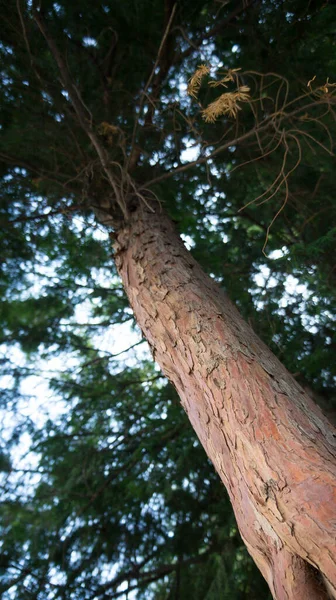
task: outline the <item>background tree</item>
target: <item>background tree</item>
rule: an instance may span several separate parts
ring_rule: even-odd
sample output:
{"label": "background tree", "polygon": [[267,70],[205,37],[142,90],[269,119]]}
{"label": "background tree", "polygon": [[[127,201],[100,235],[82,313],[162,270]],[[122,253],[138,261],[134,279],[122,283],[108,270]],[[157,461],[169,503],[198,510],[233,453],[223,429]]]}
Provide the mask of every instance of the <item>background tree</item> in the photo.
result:
{"label": "background tree", "polygon": [[[267,598],[267,589],[244,550],[224,490],[189,427],[175,393],[148,360],[128,362],[122,370],[106,342],[114,325],[133,321],[111,257],[110,242],[92,215],[91,205],[105,214],[100,200],[111,194],[107,178],[120,176],[118,164],[127,165],[131,177],[122,184],[148,187],[156,195],[192,245],[193,255],[232,297],[253,327],[299,381],[310,387],[329,411],[333,411],[333,372],[334,228],[330,227],[335,209],[332,171],[333,85],[324,85],[335,69],[334,37],[335,9],[327,3],[285,2],[202,3],[108,2],[91,6],[75,2],[43,3],[38,27],[30,5],[19,1],[0,6],[3,15],[1,93],[1,165],[2,279],[3,407],[15,414],[15,427],[4,421],[2,524],[4,529],[1,559],[4,572],[2,591],[4,597],[106,598],[127,597],[126,589],[137,591],[137,598]],[[201,62],[225,71],[241,67],[238,83],[251,88],[255,111],[243,103],[237,116],[223,115],[214,126],[203,121],[198,102],[207,107],[219,94],[205,82],[194,100],[187,98],[186,84]],[[32,393],[23,379],[46,371],[53,397],[62,399],[62,410],[39,427],[23,404]],[[291,101],[301,112],[281,124],[287,133],[262,131],[262,138],[243,136]],[[8,453],[27,432],[31,437],[37,466],[20,473]],[[271,199],[288,145],[286,173],[296,167],[285,183]],[[66,71],[61,72],[50,43],[54,42]],[[70,97],[66,73],[70,78],[70,92],[78,98],[80,115]],[[196,161],[186,166],[189,148],[194,149]],[[263,78],[248,72],[277,73]],[[227,146],[211,158],[207,157],[221,146]]]}

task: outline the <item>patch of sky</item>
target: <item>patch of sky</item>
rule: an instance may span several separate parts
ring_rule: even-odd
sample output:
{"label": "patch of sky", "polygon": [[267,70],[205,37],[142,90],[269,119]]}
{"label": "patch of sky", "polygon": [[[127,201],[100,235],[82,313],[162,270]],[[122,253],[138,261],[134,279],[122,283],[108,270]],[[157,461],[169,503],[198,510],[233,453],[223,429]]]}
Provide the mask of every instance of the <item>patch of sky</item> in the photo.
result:
{"label": "patch of sky", "polygon": [[76,567],[76,565],[78,565],[82,559],[82,553],[76,550],[72,550],[70,554],[70,562],[71,566]]}
{"label": "patch of sky", "polygon": [[[32,371],[21,383],[16,413],[8,411],[2,420],[2,425],[8,440],[20,423],[26,424],[31,419],[35,427],[42,428],[49,418],[54,422],[61,418],[70,407],[61,399],[55,391],[49,388],[49,381],[54,378],[59,378],[68,370],[75,372],[80,366],[78,359],[75,355],[55,355],[51,358],[52,348],[48,348],[48,358],[36,360],[32,369],[18,346],[11,349],[3,347],[4,355],[11,360],[13,369]],[[104,353],[111,354],[123,354],[111,366],[111,370],[119,372],[126,367],[136,366],[140,360],[152,360],[146,342],[132,349],[129,348],[143,340],[139,328],[131,328],[129,321],[123,324],[103,328],[104,332],[94,333],[91,338],[93,347],[99,348],[99,355],[103,357]],[[76,306],[74,318],[59,324],[71,327],[74,332],[77,326],[79,334],[83,332],[82,326],[89,321],[95,323],[102,319],[91,317],[91,307],[93,303],[86,297],[90,292],[90,285],[108,288],[117,283],[117,278],[111,279],[111,274],[108,269],[93,269],[90,283],[85,277],[75,283],[86,288],[79,292],[85,299]],[[38,270],[27,274],[28,288],[21,292],[20,299],[43,296],[43,287],[60,282],[56,272],[62,261],[46,264],[41,255],[39,262]],[[30,451],[32,441],[30,436],[26,431],[20,438],[18,444],[12,454],[12,459],[16,470],[11,476],[16,478],[12,485],[17,487],[19,472],[23,473],[25,469],[32,470],[36,469],[38,464],[38,455]],[[20,484],[27,494],[40,479],[40,474],[27,473],[23,478],[20,474]],[[13,386],[13,376],[7,375],[0,379],[0,388],[5,390]],[[80,222],[76,225],[80,228],[84,225]],[[43,347],[39,348],[43,356]],[[100,231],[99,236],[105,235]],[[57,352],[57,346],[53,349]]]}
{"label": "patch of sky", "polygon": [[117,593],[119,594],[123,592],[127,593],[129,585],[129,581],[127,580],[126,580],[120,584],[116,589]]}
{"label": "patch of sky", "polygon": [[259,272],[254,276],[254,280],[259,288],[271,288],[276,286],[278,282],[275,278],[270,276],[271,272],[270,268],[265,265],[261,265]]}
{"label": "patch of sky", "polygon": [[154,469],[154,464],[152,463],[142,472],[142,476],[145,481],[150,481],[151,475]]}
{"label": "patch of sky", "polygon": [[220,222],[218,217],[219,216],[210,214],[206,216],[205,221],[206,225],[208,230],[213,231],[217,231],[218,229],[219,222]]}
{"label": "patch of sky", "polygon": [[268,256],[271,260],[277,260],[284,257],[284,256],[288,255],[289,251],[287,247],[283,246],[281,249],[277,249],[270,252]]}
{"label": "patch of sky", "polygon": [[154,152],[149,160],[150,165],[153,166],[154,166],[160,162],[160,159],[161,161],[163,157],[161,153],[157,152]]}
{"label": "patch of sky", "polygon": [[108,241],[109,239],[109,234],[106,228],[101,225],[97,222],[93,223],[92,231],[92,235],[95,240],[100,241]]}
{"label": "patch of sky", "polygon": [[172,106],[174,106],[174,104],[178,99],[179,106],[183,108],[187,108],[190,104],[191,100],[187,93],[188,78],[187,78],[182,74],[176,74],[169,79],[169,93],[161,98],[161,102],[166,105],[173,103]]}
{"label": "patch of sky", "polygon": [[160,417],[162,420],[166,420],[167,418],[167,410],[164,406],[160,414]]}
{"label": "patch of sky", "polygon": [[212,59],[212,63],[216,69],[220,69],[224,67],[224,65],[223,61],[218,58],[217,56],[213,56]]}
{"label": "patch of sky", "polygon": [[213,273],[210,272],[209,275],[214,281],[220,282],[221,280],[221,278],[217,276]]}
{"label": "patch of sky", "polygon": [[52,586],[62,586],[66,584],[67,580],[67,575],[63,572],[61,571],[59,567],[50,567],[48,575],[49,581]]}
{"label": "patch of sky", "polygon": [[210,186],[205,184],[205,185],[200,186],[196,189],[195,194],[195,196],[200,197],[206,192],[210,189]]}
{"label": "patch of sky", "polygon": [[[26,282],[28,285],[24,290],[20,290],[19,296],[21,301],[24,301],[30,298],[40,298],[42,289],[50,286],[51,280],[53,284],[58,284],[60,280],[57,275],[57,270],[62,264],[62,260],[56,260],[50,263],[45,255],[39,252],[36,256],[36,263],[34,266],[34,272],[26,272]],[[25,269],[26,265],[22,263],[22,268]],[[42,292],[42,296],[46,294]],[[43,232],[41,234],[43,237]]]}
{"label": "patch of sky", "polygon": [[229,239],[229,238],[222,229],[222,225],[226,222],[230,222],[230,219],[227,219],[223,220],[219,219],[217,215],[213,214],[207,214],[207,215],[204,220],[204,224],[206,228],[210,231],[216,232],[221,238],[223,243],[227,243]]}
{"label": "patch of sky", "polygon": [[189,140],[184,138],[182,141],[185,145],[185,149],[181,152],[180,157],[182,163],[186,163],[195,161],[199,158],[200,150],[200,145],[196,143],[192,140]]}
{"label": "patch of sky", "polygon": [[214,76],[217,69],[224,67],[223,61],[215,54],[216,48],[214,43],[208,40],[203,40],[201,50],[203,57],[204,61],[210,64],[211,70],[211,76]]}
{"label": "patch of sky", "polygon": [[184,243],[185,247],[189,250],[191,250],[194,246],[195,248],[195,243],[191,236],[183,234],[180,234],[180,236]]}
{"label": "patch of sky", "polygon": [[148,502],[142,507],[141,512],[141,516],[143,517],[147,515],[149,512],[149,514],[158,513],[164,509],[165,503],[163,495],[156,492],[152,494],[152,495]]}
{"label": "patch of sky", "polygon": [[184,478],[182,482],[182,489],[191,491],[193,494],[197,494],[197,489],[194,483],[188,479],[186,478]]}
{"label": "patch of sky", "polygon": [[304,299],[308,299],[310,297],[310,293],[306,284],[301,284],[299,283],[299,279],[291,275],[290,275],[286,278],[285,285],[285,290],[287,295],[291,296],[300,294]]}
{"label": "patch of sky", "polygon": [[87,47],[95,47],[98,45],[96,40],[93,38],[89,36],[85,36],[82,41],[84,46]]}
{"label": "patch of sky", "polygon": [[151,360],[148,344],[145,342],[138,346],[134,345],[142,341],[141,330],[137,327],[132,329],[127,321],[126,323],[120,324],[110,327],[106,327],[103,334],[100,332],[92,336],[92,343],[99,348],[100,352],[110,352],[115,355],[124,355],[117,361],[111,362],[109,371],[115,374],[120,373],[127,367],[136,367],[140,360]]}
{"label": "patch of sky", "polygon": [[13,84],[13,79],[9,77],[3,76],[2,77],[2,83],[7,87]]}
{"label": "patch of sky", "polygon": [[209,157],[213,152],[215,148],[212,146],[207,146],[203,152],[202,154],[206,157]]}
{"label": "patch of sky", "polygon": [[178,88],[180,93],[185,94],[187,91],[188,84],[187,83],[185,80],[181,80],[181,78],[180,77],[178,84]]}
{"label": "patch of sky", "polygon": [[[48,361],[39,360],[32,366],[27,365],[26,357],[18,346],[9,348],[4,345],[7,360],[10,360],[11,368],[27,372],[27,376],[22,381],[19,388],[19,394],[15,411],[7,410],[2,416],[3,435],[8,441],[16,428],[22,424],[28,425],[30,420],[38,428],[42,428],[49,418],[54,420],[66,411],[66,403],[59,398],[55,392],[50,390],[48,383],[52,377],[58,376],[66,371],[64,365],[75,364],[75,360],[67,355],[67,364],[61,356]],[[15,468],[20,469],[32,468],[36,463],[36,454],[27,454],[31,443],[30,433],[26,432],[20,436],[20,441],[12,456]],[[7,376],[0,378],[0,388],[5,389],[12,383]]]}
{"label": "patch of sky", "polygon": [[13,50],[10,46],[6,46],[6,45],[0,42],[0,51],[9,54],[13,55]]}
{"label": "patch of sky", "polygon": [[41,95],[44,101],[45,101],[49,104],[53,104],[52,98],[51,97],[47,92],[41,91]]}
{"label": "patch of sky", "polygon": [[[210,173],[210,175],[216,178],[216,179],[220,179],[223,175],[223,174],[213,162],[211,159],[207,162],[208,169]],[[228,178],[229,174],[228,169],[223,164],[224,170]]]}
{"label": "patch of sky", "polygon": [[[299,279],[292,275],[288,275],[283,283],[284,291],[278,305],[278,314],[285,316],[286,314],[285,309],[290,306],[294,307],[296,313],[300,315],[301,323],[306,330],[313,334],[317,333],[321,324],[324,319],[333,319],[332,314],[326,310],[320,312],[320,314],[310,315],[307,309],[307,303],[314,303],[314,297],[306,284],[300,283]],[[257,309],[262,310],[264,306],[264,298],[268,289],[274,288],[281,282],[274,276],[273,276],[269,267],[265,265],[260,265],[258,273],[253,277],[258,289],[251,289],[249,290],[253,297],[254,303]],[[281,251],[274,252],[281,252],[283,257],[285,253],[283,248]]]}
{"label": "patch of sky", "polygon": [[[207,200],[206,205],[208,209],[215,208],[216,208],[217,203],[218,199],[224,199],[226,198],[226,194],[223,192],[214,192],[209,196]],[[230,220],[229,218],[224,221],[227,222]]]}

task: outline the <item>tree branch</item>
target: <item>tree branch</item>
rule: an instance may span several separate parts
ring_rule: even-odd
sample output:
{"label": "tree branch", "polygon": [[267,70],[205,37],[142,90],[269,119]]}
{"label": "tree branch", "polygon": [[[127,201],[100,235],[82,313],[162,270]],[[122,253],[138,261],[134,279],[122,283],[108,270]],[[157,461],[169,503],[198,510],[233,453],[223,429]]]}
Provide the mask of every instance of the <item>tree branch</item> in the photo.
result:
{"label": "tree branch", "polygon": [[190,45],[190,47],[179,55],[176,60],[174,64],[181,62],[190,56],[194,51],[198,50],[204,41],[204,40],[208,40],[219,33],[233,21],[237,17],[243,12],[255,4],[259,3],[260,0],[242,0],[238,6],[225,18],[218,22],[216,24],[213,28],[203,34],[203,35],[199,40],[191,42],[184,35],[182,30],[183,36]]}
{"label": "tree branch", "polygon": [[33,13],[34,19],[46,41],[57,64],[61,75],[63,86],[68,93],[71,101],[76,113],[79,122],[82,128],[88,136],[97,153],[108,180],[113,190],[116,201],[120,208],[125,218],[127,218],[128,214],[125,201],[119,189],[114,176],[108,164],[109,160],[108,155],[95,134],[92,129],[92,115],[82,98],[79,91],[73,82],[67,67],[61,55],[55,42],[48,32],[45,22],[40,11],[34,8]]}
{"label": "tree branch", "polygon": [[[207,156],[204,156],[179,167],[172,169],[153,179],[147,182],[140,189],[145,189],[149,186],[174,176],[176,173],[183,172],[195,166],[206,163],[211,159],[230,147],[235,146],[261,132],[265,131],[272,126],[279,130],[280,124],[285,120],[289,120],[299,113],[308,110],[309,108],[318,106],[324,104],[329,104],[331,100],[325,99],[324,99],[314,101],[295,109],[291,112],[287,113],[282,109],[268,116],[263,122],[262,126],[257,125],[253,128],[240,136],[230,140],[217,148]],[[314,138],[312,139],[330,155],[333,156],[335,155],[325,146],[320,142]],[[303,135],[312,138],[306,131],[292,129],[289,131],[298,131]],[[275,122],[275,118],[279,118],[279,123]],[[292,101],[288,103],[287,107],[294,102]],[[295,100],[301,99],[300,97]]]}
{"label": "tree branch", "polygon": [[[159,65],[164,47],[173,21],[177,6],[177,4],[175,3],[169,16],[157,54],[153,67],[144,89],[141,95],[139,109],[135,122],[133,130],[130,155],[127,164],[127,170],[132,170],[136,165],[139,159],[140,151],[135,146],[136,136],[140,118],[141,118],[147,93],[153,79],[156,70]],[[162,82],[169,69],[169,65],[164,71],[164,72],[160,69],[156,83],[156,87],[160,88]],[[150,105],[152,106],[152,110],[151,115],[153,112],[153,105],[155,101],[155,97],[151,99]],[[158,88],[155,95],[158,93]]]}

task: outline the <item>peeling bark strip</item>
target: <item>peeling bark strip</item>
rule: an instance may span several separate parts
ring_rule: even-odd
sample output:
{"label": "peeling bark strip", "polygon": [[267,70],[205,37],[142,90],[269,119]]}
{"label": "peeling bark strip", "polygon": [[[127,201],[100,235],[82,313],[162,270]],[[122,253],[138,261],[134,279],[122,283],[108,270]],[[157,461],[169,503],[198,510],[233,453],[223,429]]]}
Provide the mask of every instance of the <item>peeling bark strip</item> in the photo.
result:
{"label": "peeling bark strip", "polygon": [[315,600],[329,597],[326,588],[336,596],[336,544],[336,444],[335,431],[318,408],[276,358],[243,320],[236,309],[218,287],[203,271],[184,246],[169,219],[160,212],[153,214],[141,207],[117,235],[116,249],[116,263],[138,323],[152,348],[153,355],[165,374],[175,386],[193,427],[228,491],[243,540],[270,587],[275,599]]}

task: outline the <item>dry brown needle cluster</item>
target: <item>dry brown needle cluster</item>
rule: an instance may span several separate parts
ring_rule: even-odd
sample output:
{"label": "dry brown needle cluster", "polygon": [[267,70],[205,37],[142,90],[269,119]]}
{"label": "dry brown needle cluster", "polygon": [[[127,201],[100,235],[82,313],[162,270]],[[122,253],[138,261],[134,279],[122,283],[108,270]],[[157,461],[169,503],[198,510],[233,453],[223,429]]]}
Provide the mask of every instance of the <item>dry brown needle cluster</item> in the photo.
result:
{"label": "dry brown needle cluster", "polygon": [[209,74],[210,73],[210,69],[207,65],[203,64],[199,65],[193,76],[190,79],[188,84],[187,91],[188,94],[196,99],[204,76]]}
{"label": "dry brown needle cluster", "polygon": [[[213,123],[222,115],[228,115],[233,118],[236,118],[238,112],[241,108],[238,103],[249,101],[250,97],[250,89],[247,85],[238,86],[235,92],[225,92],[218,98],[202,110],[202,117],[206,122]],[[210,68],[204,64],[199,66],[194,74],[189,81],[187,91],[189,95],[196,99],[204,76],[210,74]],[[227,82],[236,82],[238,85],[238,79],[237,72],[241,69],[229,69],[221,79],[217,81],[214,80],[209,82],[209,86],[214,87],[222,86],[227,88]]]}
{"label": "dry brown needle cluster", "polygon": [[105,136],[109,145],[112,145],[114,141],[113,136],[117,136],[120,132],[119,128],[116,126],[112,125],[107,122],[101,122],[98,128],[98,131],[99,135]]}
{"label": "dry brown needle cluster", "polygon": [[244,102],[248,101],[250,98],[249,94],[250,88],[244,85],[239,87],[236,92],[228,92],[224,93],[216,100],[208,105],[202,112],[202,116],[205,121],[213,124],[217,119],[219,117],[226,114],[234,118],[236,117],[238,112],[241,108],[238,103],[239,101]]}

